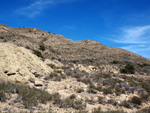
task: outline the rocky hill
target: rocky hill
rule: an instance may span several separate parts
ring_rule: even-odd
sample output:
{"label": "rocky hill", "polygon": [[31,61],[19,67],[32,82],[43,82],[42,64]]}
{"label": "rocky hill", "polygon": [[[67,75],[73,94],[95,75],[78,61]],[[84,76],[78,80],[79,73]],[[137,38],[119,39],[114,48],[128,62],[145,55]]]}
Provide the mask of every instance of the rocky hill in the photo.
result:
{"label": "rocky hill", "polygon": [[63,113],[69,112],[78,113],[150,113],[150,84],[149,86],[150,78],[150,61],[145,58],[128,51],[121,49],[112,47],[108,47],[98,42],[90,40],[80,41],[73,41],[62,36],[53,34],[34,28],[15,28],[3,25],[0,25],[0,96],[0,112],[30,112]]}
{"label": "rocky hill", "polygon": [[14,28],[3,25],[0,25],[0,42],[7,42],[15,44],[19,46],[23,46],[24,47],[32,50],[36,50],[39,49],[39,45],[43,44],[46,48],[45,52],[41,51],[45,59],[46,58],[51,58],[60,60],[63,62],[67,62],[67,61],[71,62],[89,64],[97,65],[102,64],[107,64],[115,60],[117,60],[123,62],[127,61],[128,62],[144,63],[148,63],[150,62],[149,60],[145,58],[123,49],[111,47],[108,47],[98,42],[90,40],[80,41],[74,41],[66,38],[61,35],[57,35],[53,34],[34,28],[23,28],[25,27],[19,28]]}

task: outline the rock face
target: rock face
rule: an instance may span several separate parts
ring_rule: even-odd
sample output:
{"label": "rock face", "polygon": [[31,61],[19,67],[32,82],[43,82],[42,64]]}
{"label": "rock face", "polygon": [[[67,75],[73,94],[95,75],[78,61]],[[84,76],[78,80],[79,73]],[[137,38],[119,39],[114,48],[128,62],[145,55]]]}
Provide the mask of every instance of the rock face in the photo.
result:
{"label": "rock face", "polygon": [[[33,69],[36,73],[42,73],[43,76],[49,74],[52,70],[51,68],[46,65],[43,61],[31,52],[28,50],[22,47],[19,47],[15,45],[8,43],[0,43],[0,76],[2,77],[6,76],[9,80],[16,81],[20,82],[29,80],[30,79],[28,78],[33,78],[35,77],[33,73],[32,74]],[[26,79],[27,77],[28,79]]]}

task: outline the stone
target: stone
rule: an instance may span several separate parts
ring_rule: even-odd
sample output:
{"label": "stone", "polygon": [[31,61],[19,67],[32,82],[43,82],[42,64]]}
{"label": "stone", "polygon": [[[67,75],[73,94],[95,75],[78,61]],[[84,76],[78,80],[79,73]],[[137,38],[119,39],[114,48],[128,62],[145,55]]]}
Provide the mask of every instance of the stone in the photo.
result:
{"label": "stone", "polygon": [[44,85],[43,81],[35,81],[34,85],[37,86],[43,86]]}
{"label": "stone", "polygon": [[29,88],[33,88],[34,86],[34,84],[32,83],[30,83],[28,84]]}
{"label": "stone", "polygon": [[29,81],[29,77],[27,76],[25,76],[24,79],[27,83]]}
{"label": "stone", "polygon": [[14,72],[8,72],[7,75],[9,76],[17,74]]}
{"label": "stone", "polygon": [[80,95],[76,95],[77,100],[81,100],[82,99]]}
{"label": "stone", "polygon": [[22,83],[23,81],[21,77],[16,77],[15,79],[17,83]]}
{"label": "stone", "polygon": [[92,99],[94,103],[98,102],[99,98],[97,97],[93,97]]}
{"label": "stone", "polygon": [[61,90],[57,92],[61,95],[62,100],[63,99],[64,99],[68,97],[72,94],[69,90]]}
{"label": "stone", "polygon": [[37,72],[35,70],[31,70],[31,73],[34,74]]}
{"label": "stone", "polygon": [[19,73],[23,76],[25,75],[25,71],[26,70],[22,69],[18,71],[20,72]]}

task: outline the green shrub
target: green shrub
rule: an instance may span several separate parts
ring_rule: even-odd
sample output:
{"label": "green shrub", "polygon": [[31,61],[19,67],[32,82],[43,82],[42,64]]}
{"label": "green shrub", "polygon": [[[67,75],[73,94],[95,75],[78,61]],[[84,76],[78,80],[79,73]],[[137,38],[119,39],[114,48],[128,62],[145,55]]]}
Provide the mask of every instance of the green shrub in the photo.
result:
{"label": "green shrub", "polygon": [[85,108],[86,106],[86,104],[83,104],[81,100],[77,100],[79,101],[75,101],[73,105],[73,108],[79,110],[81,110]]}
{"label": "green shrub", "polygon": [[32,108],[32,106],[35,106],[39,104],[37,103],[44,103],[44,104],[51,100],[52,98],[52,94],[51,96],[48,92],[33,88],[31,89],[26,86],[17,84],[14,84],[9,82],[7,83],[0,83],[0,95],[2,102],[5,98],[6,100],[6,97],[5,92],[10,93],[17,93],[18,95],[17,100],[21,100],[26,108]]}
{"label": "green shrub", "polygon": [[73,93],[70,97],[70,99],[75,99],[76,97],[75,93],[74,95]]}
{"label": "green shrub", "polygon": [[113,60],[112,63],[114,64],[118,64],[120,62],[116,60]]}
{"label": "green shrub", "polygon": [[66,79],[68,77],[66,75],[62,74],[61,75],[62,79]]}
{"label": "green shrub", "polygon": [[126,91],[118,86],[115,86],[115,90],[117,95],[124,94],[125,92]]}
{"label": "green shrub", "polygon": [[1,102],[5,102],[7,98],[6,93],[4,91],[0,91],[0,100]]}
{"label": "green shrub", "polygon": [[59,93],[56,93],[52,94],[52,100],[55,102],[53,103],[58,105],[62,102],[61,97]]}
{"label": "green shrub", "polygon": [[143,67],[150,66],[150,64],[146,63],[142,63],[144,64],[137,64],[141,67]]}
{"label": "green shrub", "polygon": [[45,80],[54,79],[52,78],[58,77],[58,74],[54,72],[49,75],[50,76],[45,77]]}
{"label": "green shrub", "polygon": [[150,113],[150,107],[146,108],[145,108],[136,112],[137,113]]}
{"label": "green shrub", "polygon": [[98,85],[96,88],[97,89],[95,90],[102,91],[102,86]]}
{"label": "green shrub", "polygon": [[149,94],[150,92],[150,81],[149,80],[147,81],[142,81],[138,84],[142,86],[142,88],[144,88]]}
{"label": "green shrub", "polygon": [[140,95],[141,99],[142,99],[146,101],[147,100],[148,102],[149,97],[150,97],[148,93],[143,93]]}
{"label": "green shrub", "polygon": [[92,113],[104,113],[102,112],[100,107],[93,109]]}
{"label": "green shrub", "polygon": [[107,103],[112,104],[114,106],[116,106],[118,103],[117,104],[116,100],[112,99],[109,99]]}
{"label": "green shrub", "polygon": [[123,73],[127,73],[127,70],[124,68],[123,68],[119,70],[121,71],[119,72]]}
{"label": "green shrub", "polygon": [[61,76],[56,76],[54,80],[57,81],[61,81],[62,80]]}
{"label": "green shrub", "polygon": [[81,75],[79,74],[75,74],[74,77],[77,78],[81,78]]}
{"label": "green shrub", "polygon": [[89,84],[89,88],[96,89],[96,87],[91,81]]}
{"label": "green shrub", "polygon": [[39,90],[34,88],[32,89],[27,88],[29,87],[21,86],[17,86],[17,90],[16,88],[18,95],[19,93],[19,97],[17,98],[22,98],[23,102],[23,104],[24,104],[26,108],[32,108],[30,107],[38,105],[38,103],[42,103],[46,104],[47,102],[48,101],[52,99],[52,96],[48,93],[44,91]]}
{"label": "green shrub", "polygon": [[130,108],[130,105],[131,103],[127,101],[124,101],[119,105],[127,108]]}
{"label": "green shrub", "polygon": [[43,45],[40,45],[39,49],[43,51],[45,51],[46,48],[45,45],[41,44]]}
{"label": "green shrub", "polygon": [[119,110],[115,111],[102,111],[100,107],[93,109],[92,113],[127,113],[123,111],[117,111]]}
{"label": "green shrub", "polygon": [[103,104],[104,102],[104,97],[100,97],[102,96],[98,97],[99,104]]}
{"label": "green shrub", "polygon": [[74,112],[77,113],[88,113],[88,111],[82,110],[77,111],[79,112]]}
{"label": "green shrub", "polygon": [[129,63],[124,67],[126,68],[122,68],[120,71],[121,73],[134,74],[135,72],[135,68],[133,64]]}
{"label": "green shrub", "polygon": [[137,97],[138,96],[133,96],[131,99],[131,103],[139,105],[141,105],[142,101],[141,98]]}
{"label": "green shrub", "polygon": [[85,92],[84,91],[84,89],[80,88],[78,90],[77,88],[77,93]]}
{"label": "green shrub", "polygon": [[53,64],[48,64],[48,66],[49,66],[53,69],[55,69],[57,67]]}
{"label": "green shrub", "polygon": [[79,110],[80,110],[84,109],[86,105],[83,104],[82,101],[75,101],[74,98],[75,100],[75,95],[74,94],[67,98],[63,100],[60,99],[60,95],[58,94],[56,94],[53,96],[54,100],[54,104],[56,104],[61,108],[73,108]]}
{"label": "green shrub", "polygon": [[86,84],[90,84],[91,82],[92,81],[88,78],[84,78],[86,79],[82,79],[81,81]]}
{"label": "green shrub", "polygon": [[89,93],[97,94],[97,91],[95,89],[91,88],[89,88],[88,90],[88,94]]}
{"label": "green shrub", "polygon": [[67,98],[63,100],[62,99],[60,103],[58,103],[59,107],[64,108],[70,108],[74,106],[74,100],[70,99],[71,98]]}
{"label": "green shrub", "polygon": [[43,59],[44,58],[41,52],[37,50],[33,50],[35,55],[37,55],[37,56],[42,58]]}
{"label": "green shrub", "polygon": [[32,30],[29,30],[29,32],[32,32]]}
{"label": "green shrub", "polygon": [[103,93],[107,95],[108,94],[112,94],[113,93],[112,89],[113,89],[111,86],[103,89]]}

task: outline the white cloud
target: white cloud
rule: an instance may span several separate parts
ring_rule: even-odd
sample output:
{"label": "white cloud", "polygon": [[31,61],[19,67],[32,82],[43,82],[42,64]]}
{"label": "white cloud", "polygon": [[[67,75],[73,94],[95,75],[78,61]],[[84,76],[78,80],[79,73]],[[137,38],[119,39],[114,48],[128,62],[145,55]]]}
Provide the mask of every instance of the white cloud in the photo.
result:
{"label": "white cloud", "polygon": [[146,43],[150,42],[150,25],[146,26],[136,27],[133,28],[123,29],[119,35],[118,34],[117,39],[113,40],[114,42],[119,43],[134,44],[139,44]]}
{"label": "white cloud", "polygon": [[25,16],[29,18],[33,18],[38,15],[41,14],[44,9],[51,5],[53,5],[61,3],[68,3],[74,1],[78,1],[76,0],[34,0],[34,2],[28,6],[21,8],[15,11],[15,13],[19,14],[20,15]]}
{"label": "white cloud", "polygon": [[130,28],[126,28],[122,29],[120,33],[116,36],[112,36],[116,39],[112,39],[113,42],[120,44],[120,46],[122,45],[126,45],[122,47],[119,48],[122,48],[138,54],[144,55],[144,56],[148,58],[150,57],[149,53],[150,55],[150,25],[148,25],[146,26],[134,27]]}
{"label": "white cloud", "polygon": [[142,51],[146,51],[150,50],[150,47],[146,46],[148,45],[129,45],[127,46],[122,47],[120,48],[124,49],[137,53]]}

